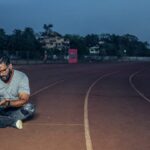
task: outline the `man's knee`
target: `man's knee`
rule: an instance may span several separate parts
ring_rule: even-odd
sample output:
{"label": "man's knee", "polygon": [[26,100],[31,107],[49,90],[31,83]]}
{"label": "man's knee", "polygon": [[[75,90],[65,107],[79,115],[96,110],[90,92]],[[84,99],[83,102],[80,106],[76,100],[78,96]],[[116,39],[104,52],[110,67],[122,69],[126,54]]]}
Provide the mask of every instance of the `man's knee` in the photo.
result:
{"label": "man's knee", "polygon": [[21,112],[25,115],[29,115],[27,114],[33,115],[35,112],[35,105],[31,104],[32,103],[28,103],[26,104],[21,108]]}

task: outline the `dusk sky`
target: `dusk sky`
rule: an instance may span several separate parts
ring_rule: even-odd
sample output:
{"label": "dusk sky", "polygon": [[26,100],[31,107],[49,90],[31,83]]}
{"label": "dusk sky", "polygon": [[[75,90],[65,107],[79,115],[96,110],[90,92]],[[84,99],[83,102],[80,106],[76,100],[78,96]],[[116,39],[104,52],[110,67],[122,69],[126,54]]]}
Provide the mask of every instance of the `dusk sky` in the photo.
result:
{"label": "dusk sky", "polygon": [[138,40],[147,41],[150,43],[150,0],[0,0],[0,28],[4,28],[7,33],[11,33],[15,29],[19,29],[23,30],[25,27],[29,27],[33,28],[35,32],[39,32],[43,31],[43,24],[53,24],[53,30],[63,35],[66,34],[74,34],[85,35],[93,33],[97,34],[106,33],[123,35],[128,33],[136,36],[140,39]]}

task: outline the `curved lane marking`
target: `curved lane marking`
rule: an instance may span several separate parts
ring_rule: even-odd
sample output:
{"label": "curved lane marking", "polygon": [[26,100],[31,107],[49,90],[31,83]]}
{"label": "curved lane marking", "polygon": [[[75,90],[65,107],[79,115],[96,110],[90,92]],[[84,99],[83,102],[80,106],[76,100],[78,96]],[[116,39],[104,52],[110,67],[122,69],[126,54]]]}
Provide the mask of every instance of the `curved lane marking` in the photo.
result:
{"label": "curved lane marking", "polygon": [[64,81],[65,80],[57,80],[59,81],[55,81],[55,82],[48,85],[38,90],[31,94],[31,97],[38,94],[43,91],[47,89],[60,83]]}
{"label": "curved lane marking", "polygon": [[92,83],[87,92],[85,97],[84,106],[84,124],[85,138],[86,146],[86,150],[93,150],[93,148],[90,132],[89,122],[88,109],[88,103],[89,99],[88,101],[90,93],[92,89],[96,84],[97,82],[104,78],[113,74],[117,73],[118,71],[117,72],[113,72],[111,73],[105,74],[97,79],[97,80]]}
{"label": "curved lane marking", "polygon": [[141,69],[140,71],[138,71],[130,75],[129,80],[129,82],[132,88],[144,99],[150,103],[150,99],[148,98],[142,93],[137,89],[133,83],[133,79],[136,75],[142,71]]}

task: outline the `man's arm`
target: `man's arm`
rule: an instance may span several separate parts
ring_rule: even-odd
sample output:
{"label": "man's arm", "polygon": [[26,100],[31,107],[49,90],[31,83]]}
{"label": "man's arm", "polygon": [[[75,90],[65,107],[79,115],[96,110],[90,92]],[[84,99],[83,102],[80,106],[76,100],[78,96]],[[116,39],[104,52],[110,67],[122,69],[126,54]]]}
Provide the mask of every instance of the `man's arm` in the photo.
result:
{"label": "man's arm", "polygon": [[11,107],[20,107],[24,105],[24,104],[28,102],[29,98],[30,95],[26,93],[20,93],[19,95],[19,99],[17,100],[10,100],[6,99],[1,101],[0,104],[0,106],[8,107],[6,106]]}

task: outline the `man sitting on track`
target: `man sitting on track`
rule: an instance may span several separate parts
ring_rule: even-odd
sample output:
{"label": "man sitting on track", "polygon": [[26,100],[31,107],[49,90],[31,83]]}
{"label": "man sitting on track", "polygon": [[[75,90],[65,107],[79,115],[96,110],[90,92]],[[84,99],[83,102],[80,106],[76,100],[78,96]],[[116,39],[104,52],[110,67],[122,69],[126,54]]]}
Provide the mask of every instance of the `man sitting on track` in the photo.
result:
{"label": "man sitting on track", "polygon": [[13,69],[12,65],[8,56],[2,55],[4,56],[0,56],[0,127],[2,128],[10,126],[13,127],[20,129],[22,129],[23,128],[22,123],[22,121],[34,115],[35,109],[33,105],[34,104],[28,103],[28,102],[30,94],[30,90],[28,78],[24,73]]}

